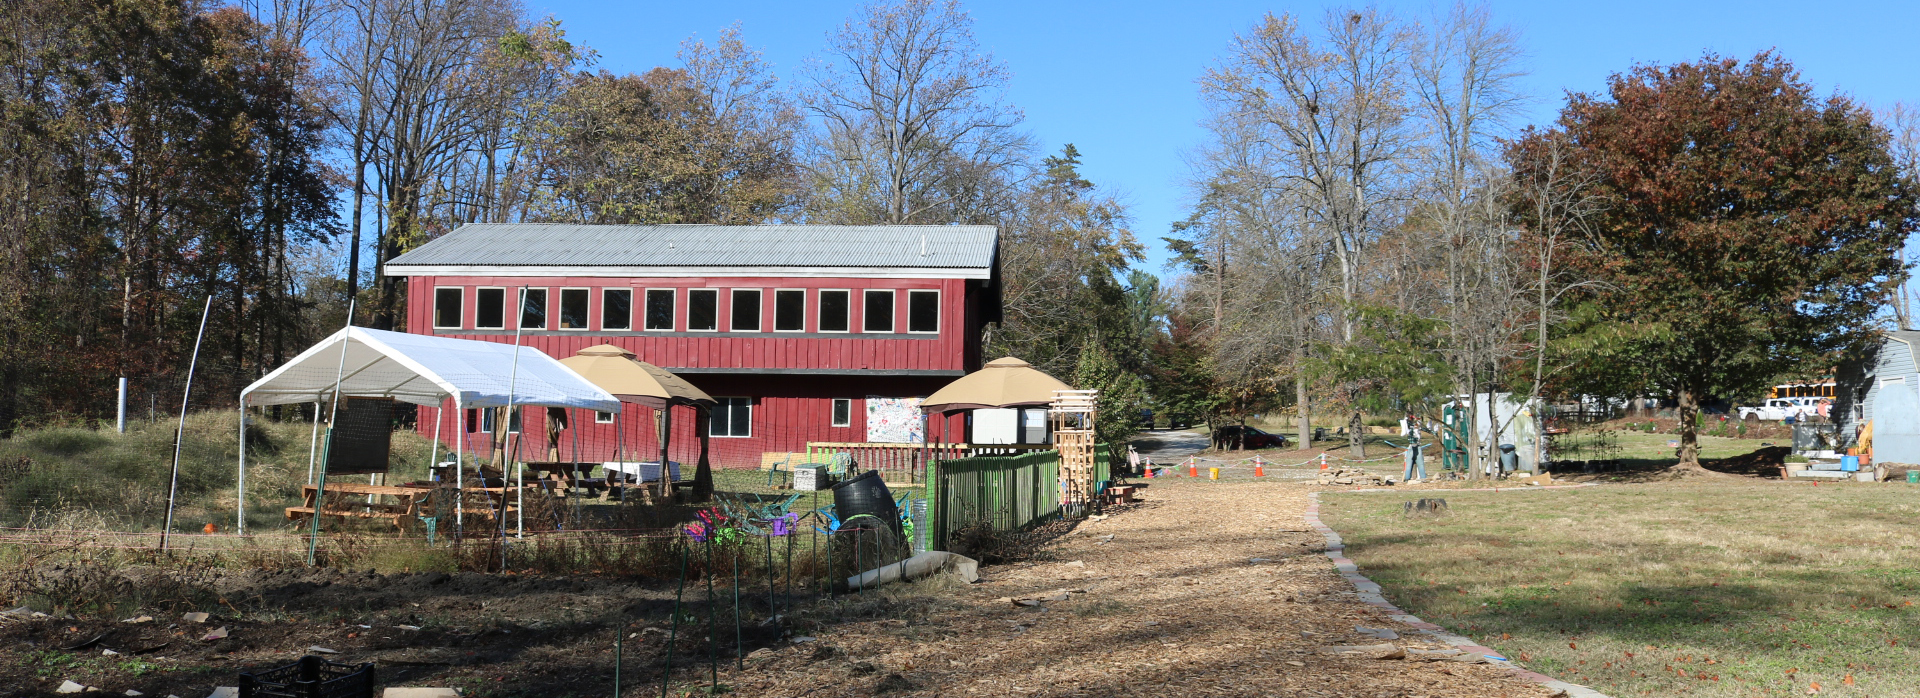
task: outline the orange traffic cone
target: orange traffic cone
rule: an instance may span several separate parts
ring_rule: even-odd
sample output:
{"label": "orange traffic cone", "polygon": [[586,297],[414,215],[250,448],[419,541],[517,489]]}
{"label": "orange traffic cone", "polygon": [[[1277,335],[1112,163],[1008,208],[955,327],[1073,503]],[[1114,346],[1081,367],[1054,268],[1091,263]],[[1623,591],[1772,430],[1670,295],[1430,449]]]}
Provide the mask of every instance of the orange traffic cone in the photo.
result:
{"label": "orange traffic cone", "polygon": [[1150,462],[1144,469],[1144,477],[1147,479],[1152,479],[1156,476],[1154,475],[1155,468]]}
{"label": "orange traffic cone", "polygon": [[1259,477],[1264,476],[1263,462],[1259,456],[1256,456],[1254,460],[1255,467],[1254,468],[1254,476]]}
{"label": "orange traffic cone", "polygon": [[1194,460],[1190,458],[1189,465],[1189,477],[1198,477],[1198,473],[1197,464]]}

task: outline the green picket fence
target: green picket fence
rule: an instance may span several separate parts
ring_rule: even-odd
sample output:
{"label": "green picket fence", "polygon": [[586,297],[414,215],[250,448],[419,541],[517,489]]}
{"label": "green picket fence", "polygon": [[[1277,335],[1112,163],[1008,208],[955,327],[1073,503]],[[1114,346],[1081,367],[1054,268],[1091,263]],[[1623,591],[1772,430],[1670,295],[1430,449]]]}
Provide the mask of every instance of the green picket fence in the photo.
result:
{"label": "green picket fence", "polygon": [[934,461],[929,469],[928,482],[930,550],[946,550],[951,533],[977,521],[986,521],[999,530],[1020,530],[1059,516],[1059,455],[1057,451],[1047,450],[1007,456],[982,456]]}

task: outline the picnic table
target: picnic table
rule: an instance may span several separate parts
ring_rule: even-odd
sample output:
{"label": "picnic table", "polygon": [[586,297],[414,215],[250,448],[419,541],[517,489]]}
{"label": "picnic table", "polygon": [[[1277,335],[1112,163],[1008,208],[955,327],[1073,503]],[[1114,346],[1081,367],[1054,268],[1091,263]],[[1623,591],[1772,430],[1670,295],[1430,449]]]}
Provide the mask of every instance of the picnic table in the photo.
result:
{"label": "picnic table", "polygon": [[603,465],[598,462],[526,462],[524,466],[535,472],[535,480],[544,487],[550,487],[558,494],[563,496],[575,488],[586,488],[588,496],[597,495],[599,490],[611,486],[607,478],[592,477],[592,470]]}
{"label": "picnic table", "polygon": [[[431,511],[429,504],[434,488],[416,485],[369,485],[353,483],[329,483],[324,487],[328,499],[319,513],[324,516],[390,519],[403,532],[426,511]],[[302,520],[315,514],[315,502],[321,488],[314,484],[303,485],[303,505],[285,508],[285,517],[290,520]],[[365,496],[365,503],[351,503],[344,500],[349,496]],[[394,503],[383,503],[376,500],[382,496],[394,497]]]}

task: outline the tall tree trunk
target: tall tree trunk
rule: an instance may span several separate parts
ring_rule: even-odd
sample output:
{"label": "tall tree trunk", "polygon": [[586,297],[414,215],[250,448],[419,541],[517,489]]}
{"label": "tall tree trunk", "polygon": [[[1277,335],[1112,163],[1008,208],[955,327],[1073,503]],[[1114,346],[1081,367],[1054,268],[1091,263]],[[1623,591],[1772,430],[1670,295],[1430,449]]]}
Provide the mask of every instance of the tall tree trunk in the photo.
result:
{"label": "tall tree trunk", "polygon": [[1303,449],[1310,448],[1312,444],[1312,438],[1309,400],[1304,372],[1296,368],[1296,378],[1295,382],[1298,435],[1298,446]]}
{"label": "tall tree trunk", "polygon": [[1356,460],[1364,460],[1366,456],[1364,442],[1364,420],[1361,411],[1357,409],[1352,413],[1349,425],[1350,441],[1350,450]]}
{"label": "tall tree trunk", "polygon": [[1679,425],[1679,462],[1676,467],[1682,470],[1708,472],[1700,465],[1699,458],[1697,417],[1699,413],[1699,397],[1693,390],[1683,389],[1677,392]]}

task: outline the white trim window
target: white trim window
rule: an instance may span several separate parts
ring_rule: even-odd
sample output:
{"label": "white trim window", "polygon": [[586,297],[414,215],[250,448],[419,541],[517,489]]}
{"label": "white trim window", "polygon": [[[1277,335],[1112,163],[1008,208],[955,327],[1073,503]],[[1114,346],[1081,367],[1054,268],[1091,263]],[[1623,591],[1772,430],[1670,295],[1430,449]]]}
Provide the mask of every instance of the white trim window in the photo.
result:
{"label": "white trim window", "polygon": [[463,327],[464,296],[465,287],[436,287],[434,296],[433,327],[437,329],[459,329]]}
{"label": "white trim window", "polygon": [[562,288],[559,292],[557,328],[561,330],[589,330],[591,288]]}
{"label": "white trim window", "polygon": [[862,333],[893,333],[895,329],[895,291],[891,289],[867,289],[863,293]]}
{"label": "white trim window", "polygon": [[709,435],[718,438],[746,438],[751,437],[753,402],[752,398],[744,397],[716,397],[716,406],[710,411],[709,428]]}
{"label": "white trim window", "polygon": [[736,332],[762,332],[761,322],[763,295],[761,289],[743,289],[737,288],[730,291],[729,330]]}
{"label": "white trim window", "polygon": [[519,310],[521,328],[543,330],[548,327],[548,288],[523,288],[521,295],[522,300]]}
{"label": "white trim window", "polygon": [[845,333],[850,331],[851,321],[851,291],[847,289],[823,289],[818,292],[818,319],[817,332],[826,333]]}
{"label": "white trim window", "polygon": [[688,300],[687,330],[691,332],[718,332],[719,291],[715,289],[688,289]]}
{"label": "white trim window", "polygon": [[846,398],[832,399],[831,406],[831,427],[851,427],[852,400]]}
{"label": "white trim window", "polygon": [[[497,408],[486,408],[478,410],[481,417],[480,431],[489,434],[493,433],[496,427],[496,420]],[[514,409],[509,412],[508,434],[521,434],[522,420],[520,409]]]}
{"label": "white trim window", "polygon": [[909,333],[924,334],[938,334],[940,330],[940,292],[936,290],[908,290],[908,298],[907,329]]}
{"label": "white trim window", "polygon": [[632,329],[633,305],[633,288],[603,288],[601,307],[602,311],[601,330],[628,330]]}
{"label": "white trim window", "polygon": [[476,291],[476,310],[475,325],[476,329],[506,329],[505,320],[508,314],[505,302],[505,287],[478,287]]}
{"label": "white trim window", "polygon": [[597,424],[610,424],[614,422],[615,416],[615,412],[604,412],[596,411],[594,421]]}
{"label": "white trim window", "polygon": [[677,290],[670,288],[648,288],[645,293],[644,329],[650,331],[671,331],[675,330],[676,312],[676,300]]}
{"label": "white trim window", "polygon": [[806,310],[806,291],[802,289],[775,289],[774,294],[774,315],[773,332],[801,332],[805,330]]}

